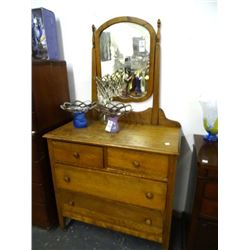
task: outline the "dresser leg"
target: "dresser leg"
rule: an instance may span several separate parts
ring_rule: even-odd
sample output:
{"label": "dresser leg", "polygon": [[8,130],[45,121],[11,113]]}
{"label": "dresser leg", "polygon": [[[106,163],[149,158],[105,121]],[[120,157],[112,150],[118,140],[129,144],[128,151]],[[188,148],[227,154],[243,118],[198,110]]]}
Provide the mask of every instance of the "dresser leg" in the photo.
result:
{"label": "dresser leg", "polygon": [[165,250],[169,250],[169,243],[167,242],[163,242],[162,245],[162,249]]}
{"label": "dresser leg", "polygon": [[64,217],[59,215],[59,224],[61,229],[65,229],[65,218]]}
{"label": "dresser leg", "polygon": [[170,237],[170,225],[168,224],[166,225],[165,226],[163,232],[162,239],[163,237],[162,245],[162,249],[165,250],[171,250],[169,249]]}

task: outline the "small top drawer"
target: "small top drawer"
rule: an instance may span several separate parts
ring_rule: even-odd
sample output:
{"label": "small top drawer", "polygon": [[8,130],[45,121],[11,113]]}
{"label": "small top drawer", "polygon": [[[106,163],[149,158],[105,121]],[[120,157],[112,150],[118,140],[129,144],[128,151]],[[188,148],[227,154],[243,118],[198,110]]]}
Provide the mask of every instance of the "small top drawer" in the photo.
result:
{"label": "small top drawer", "polygon": [[167,180],[168,170],[168,159],[167,155],[145,152],[138,151],[125,149],[113,148],[109,147],[111,148],[107,148],[107,167],[111,169],[117,169],[123,171],[129,172],[141,176],[150,177],[154,179],[163,180]]}
{"label": "small top drawer", "polygon": [[55,162],[73,165],[80,167],[102,168],[103,168],[103,148],[101,147],[85,145],[73,143],[61,142],[57,141],[53,141],[53,154]]}

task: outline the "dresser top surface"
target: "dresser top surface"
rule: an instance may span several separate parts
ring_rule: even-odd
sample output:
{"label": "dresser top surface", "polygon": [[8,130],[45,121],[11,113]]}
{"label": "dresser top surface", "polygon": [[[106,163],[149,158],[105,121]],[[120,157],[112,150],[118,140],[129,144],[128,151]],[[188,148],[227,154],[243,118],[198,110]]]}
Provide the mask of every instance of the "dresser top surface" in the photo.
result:
{"label": "dresser top surface", "polygon": [[194,135],[194,144],[196,148],[197,160],[201,165],[209,165],[214,167],[218,167],[218,142],[209,142],[205,140],[204,140],[202,135]]}
{"label": "dresser top surface", "polygon": [[105,131],[105,124],[100,121],[88,121],[88,128],[74,128],[72,121],[60,127],[45,134],[44,137],[50,139],[79,143],[83,143],[95,145],[117,147],[130,149],[134,149],[157,153],[178,155],[180,148],[180,128],[175,128],[163,126],[134,124],[130,124],[119,122],[120,130],[118,133],[109,133]]}

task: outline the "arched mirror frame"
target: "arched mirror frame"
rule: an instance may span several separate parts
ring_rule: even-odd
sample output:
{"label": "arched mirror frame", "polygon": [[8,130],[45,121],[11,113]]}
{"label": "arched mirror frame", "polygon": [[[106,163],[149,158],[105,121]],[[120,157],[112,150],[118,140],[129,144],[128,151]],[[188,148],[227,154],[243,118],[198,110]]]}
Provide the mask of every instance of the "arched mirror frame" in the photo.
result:
{"label": "arched mirror frame", "polygon": [[150,40],[150,53],[149,57],[150,67],[149,73],[148,88],[147,93],[143,96],[138,98],[134,98],[130,97],[125,99],[118,97],[114,99],[119,101],[126,102],[141,102],[146,100],[151,96],[153,92],[154,76],[155,52],[156,34],[154,28],[147,22],[141,19],[134,17],[122,16],[124,17],[117,17],[109,20],[100,26],[96,31],[94,26],[93,29],[93,47],[95,47],[95,54],[93,59],[95,59],[94,61],[96,62],[93,69],[93,86],[92,91],[94,96],[92,96],[95,100],[96,96],[96,89],[95,78],[96,76],[100,77],[102,75],[100,49],[100,39],[102,32],[106,30],[109,27],[115,24],[123,23],[128,22],[126,23],[131,23],[139,25],[145,28],[149,32]]}
{"label": "arched mirror frame", "polygon": [[[153,27],[147,22],[139,18],[126,16],[122,16],[111,19],[104,23],[96,30],[95,26],[92,25],[93,38],[92,36],[92,101],[98,101],[97,93],[96,76],[100,77],[101,75],[100,43],[100,36],[103,31],[110,26],[114,24],[125,22],[134,23],[140,25],[144,27],[149,31],[150,37],[150,75],[148,90],[147,94],[141,98],[136,99],[132,98],[126,99],[126,102],[141,102],[147,100],[153,94],[153,107],[141,112],[132,112],[125,118],[121,118],[127,122],[147,124],[158,125],[164,125],[176,127],[180,127],[180,124],[178,122],[167,119],[165,115],[163,110],[159,108],[159,95],[160,63],[160,27],[161,23],[158,18],[157,25],[157,34]],[[116,99],[125,102],[124,99],[118,98]]]}

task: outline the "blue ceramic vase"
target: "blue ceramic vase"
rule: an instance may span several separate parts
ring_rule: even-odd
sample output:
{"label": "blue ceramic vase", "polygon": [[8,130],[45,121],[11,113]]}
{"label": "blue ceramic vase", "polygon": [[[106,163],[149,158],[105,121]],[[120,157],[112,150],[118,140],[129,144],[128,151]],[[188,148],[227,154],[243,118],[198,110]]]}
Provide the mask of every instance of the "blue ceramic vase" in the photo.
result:
{"label": "blue ceramic vase", "polygon": [[86,128],[87,126],[87,120],[84,112],[76,112],[74,113],[73,124],[75,128]]}

